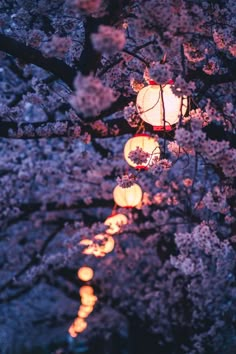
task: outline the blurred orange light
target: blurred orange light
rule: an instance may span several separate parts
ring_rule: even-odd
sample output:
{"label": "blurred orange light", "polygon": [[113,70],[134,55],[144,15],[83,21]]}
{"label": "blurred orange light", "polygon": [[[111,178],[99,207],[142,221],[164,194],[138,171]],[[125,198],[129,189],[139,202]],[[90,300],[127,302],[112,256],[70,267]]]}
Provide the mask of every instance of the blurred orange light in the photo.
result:
{"label": "blurred orange light", "polygon": [[83,285],[85,286],[80,287],[79,293],[81,297],[85,295],[93,295],[94,291],[92,287],[88,285]]}
{"label": "blurred orange light", "polygon": [[97,240],[101,240],[103,244],[98,247],[105,253],[110,253],[114,249],[115,243],[115,242],[112,236],[109,236],[105,234],[99,234],[94,237]]}
{"label": "blurred orange light", "polygon": [[127,188],[122,188],[121,186],[117,185],[114,190],[113,193],[114,200],[117,205],[121,207],[131,208],[136,206],[139,204],[142,199],[142,192],[141,187],[137,184],[133,184],[131,187]]}
{"label": "blurred orange light", "polygon": [[81,299],[81,301],[82,305],[87,306],[92,306],[96,303],[97,299],[97,297],[93,295],[91,296],[83,296]]}
{"label": "blurred orange light", "polygon": [[89,267],[85,266],[79,269],[77,275],[78,273],[78,278],[83,281],[88,281],[92,279],[94,274],[93,269]]}
{"label": "blurred orange light", "polygon": [[77,317],[74,321],[73,325],[76,332],[78,333],[82,332],[87,328],[87,324],[84,319],[80,318]]}
{"label": "blurred orange light", "polygon": [[119,232],[121,226],[127,224],[128,222],[128,220],[126,216],[120,213],[109,216],[105,221],[104,224],[109,227],[106,231],[106,233],[112,235]]}
{"label": "blurred orange light", "polygon": [[74,325],[71,325],[68,330],[68,332],[70,335],[70,336],[74,338],[77,337],[77,334],[75,330]]}

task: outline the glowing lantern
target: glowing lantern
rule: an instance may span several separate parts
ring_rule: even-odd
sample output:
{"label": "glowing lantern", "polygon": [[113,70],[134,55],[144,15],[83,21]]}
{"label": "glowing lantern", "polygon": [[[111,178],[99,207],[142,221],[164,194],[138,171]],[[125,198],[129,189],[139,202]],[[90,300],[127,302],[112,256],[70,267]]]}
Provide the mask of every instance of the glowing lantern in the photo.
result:
{"label": "glowing lantern", "polygon": [[[140,135],[136,135],[128,140],[125,145],[124,150],[124,157],[127,162],[130,166],[134,167],[137,169],[148,169],[148,167],[155,157],[155,159],[159,159],[160,155],[160,148],[158,143],[155,138],[151,137],[147,134],[138,134]],[[147,162],[139,164],[134,163],[128,156],[131,151],[136,150],[136,147],[138,147],[142,149],[142,150],[150,155],[147,159]]]}
{"label": "glowing lantern", "polygon": [[102,246],[101,244],[99,247],[105,254],[109,253],[114,249],[115,243],[115,242],[112,236],[108,236],[103,234],[99,234],[95,236],[94,239],[103,241],[102,242]]}
{"label": "glowing lantern", "polygon": [[82,332],[87,328],[87,324],[84,319],[80,318],[76,318],[74,321],[73,325],[76,332],[78,333]]}
{"label": "glowing lantern", "polygon": [[93,311],[93,306],[91,305],[92,306],[87,306],[84,305],[80,306],[78,313],[78,317],[85,318]]}
{"label": "glowing lantern", "polygon": [[85,267],[81,267],[78,271],[78,278],[83,281],[88,281],[92,279],[94,274],[93,269],[89,267],[83,266]]}
{"label": "glowing lantern", "polygon": [[96,304],[97,299],[98,298],[94,295],[90,296],[86,296],[81,298],[81,301],[82,305],[87,306],[94,306],[95,302]]}
{"label": "glowing lantern", "polygon": [[121,207],[131,208],[137,206],[140,202],[142,198],[142,191],[139,185],[134,183],[131,187],[127,188],[123,188],[118,185],[114,188],[113,194],[114,200],[117,205]]}
{"label": "glowing lantern", "polygon": [[112,235],[117,233],[120,231],[120,227],[128,223],[128,220],[126,216],[120,213],[119,214],[115,214],[110,216],[105,220],[104,224],[109,227],[106,231],[106,233]]}
{"label": "glowing lantern", "polygon": [[87,285],[85,285],[81,287],[79,291],[79,293],[81,297],[85,295],[93,295],[94,291],[92,287]]}
{"label": "glowing lantern", "polygon": [[85,319],[86,318],[89,316],[90,312],[86,312],[86,311],[80,308],[78,312],[78,317],[81,318]]}
{"label": "glowing lantern", "polygon": [[69,327],[68,331],[71,337],[75,338],[76,336],[77,338],[77,333],[76,332],[73,324]]}
{"label": "glowing lantern", "polygon": [[107,254],[103,251],[103,247],[101,247],[97,244],[94,244],[93,256],[94,255],[96,257],[103,257]]}
{"label": "glowing lantern", "polygon": [[141,118],[146,122],[150,124],[154,127],[154,130],[163,130],[165,125],[166,130],[171,130],[171,125],[176,124],[179,118],[179,114],[181,111],[181,103],[183,104],[182,109],[182,114],[186,114],[187,104],[187,97],[183,96],[182,98],[177,96],[172,92],[170,84],[162,85],[164,106],[165,112],[165,124],[164,123],[164,116],[162,100],[161,95],[160,85],[151,84],[145,87],[140,90],[137,96],[136,106]]}
{"label": "glowing lantern", "polygon": [[84,239],[80,241],[79,244],[85,246],[86,246],[82,252],[84,254],[88,255],[93,254],[93,241],[89,239]]}

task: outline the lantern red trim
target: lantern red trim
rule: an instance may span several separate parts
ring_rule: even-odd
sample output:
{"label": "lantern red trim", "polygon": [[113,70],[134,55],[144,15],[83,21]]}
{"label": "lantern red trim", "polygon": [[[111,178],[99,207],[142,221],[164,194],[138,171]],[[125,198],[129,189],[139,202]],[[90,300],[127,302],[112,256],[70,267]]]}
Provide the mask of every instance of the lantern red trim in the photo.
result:
{"label": "lantern red trim", "polygon": [[134,168],[137,170],[148,170],[148,166],[145,166],[139,165]]}
{"label": "lantern red trim", "polygon": [[173,129],[172,126],[168,125],[167,126],[163,127],[165,126],[153,126],[153,130],[156,131],[171,131]]}
{"label": "lantern red trim", "polygon": [[150,137],[150,135],[146,133],[141,133],[139,134],[135,134],[133,137],[143,136]]}
{"label": "lantern red trim", "polygon": [[[160,84],[153,80],[150,80],[148,81],[149,85],[160,85]],[[167,80],[166,84],[173,85],[174,83],[174,82],[172,79],[168,81]]]}
{"label": "lantern red trim", "polygon": [[153,80],[149,80],[149,85],[158,85],[158,83],[157,82]]}

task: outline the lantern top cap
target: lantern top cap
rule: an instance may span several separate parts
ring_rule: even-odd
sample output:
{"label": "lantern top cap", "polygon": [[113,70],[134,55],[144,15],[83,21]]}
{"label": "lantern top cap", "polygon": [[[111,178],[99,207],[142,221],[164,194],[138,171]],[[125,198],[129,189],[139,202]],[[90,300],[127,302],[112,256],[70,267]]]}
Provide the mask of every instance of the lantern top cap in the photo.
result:
{"label": "lantern top cap", "polygon": [[148,83],[150,85],[168,85],[166,84],[173,85],[174,83],[174,82],[172,79],[163,84],[159,84],[159,83],[153,80],[149,80]]}
{"label": "lantern top cap", "polygon": [[145,133],[139,133],[141,134],[136,134],[132,137],[135,138],[133,137],[138,137],[143,136],[152,138],[151,137],[149,134]]}

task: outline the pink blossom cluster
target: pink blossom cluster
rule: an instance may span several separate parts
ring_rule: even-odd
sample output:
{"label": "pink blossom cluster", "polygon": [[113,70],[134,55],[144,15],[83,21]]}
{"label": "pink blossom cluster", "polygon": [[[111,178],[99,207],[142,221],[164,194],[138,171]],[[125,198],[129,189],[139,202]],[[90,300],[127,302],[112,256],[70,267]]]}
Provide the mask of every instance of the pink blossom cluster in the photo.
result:
{"label": "pink blossom cluster", "polygon": [[198,42],[196,43],[191,42],[187,42],[183,44],[184,52],[185,55],[189,62],[194,63],[200,63],[204,61],[206,57],[205,48],[205,43]]}
{"label": "pink blossom cluster", "polygon": [[125,174],[120,177],[117,177],[116,182],[117,180],[118,185],[123,188],[128,188],[132,186],[135,182],[136,179],[134,175],[130,173],[129,174]]}
{"label": "pink blossom cluster", "polygon": [[100,25],[98,29],[98,32],[91,35],[91,39],[94,47],[97,51],[103,53],[107,55],[113,55],[117,52],[121,51],[124,48],[125,44],[125,34],[123,30],[115,29],[116,28],[110,26]]}
{"label": "pink blossom cluster", "polygon": [[218,73],[220,67],[218,58],[216,57],[212,57],[208,59],[206,64],[203,66],[203,70],[206,74],[210,75],[214,75]]}
{"label": "pink blossom cluster", "polygon": [[124,107],[124,117],[130,126],[135,128],[136,127],[140,125],[141,119],[136,109],[135,103],[131,102],[128,104],[129,105]]}
{"label": "pink blossom cluster", "polygon": [[28,38],[28,44],[33,47],[37,48],[37,47],[41,46],[43,39],[44,41],[45,35],[43,31],[35,29],[30,32]]}
{"label": "pink blossom cluster", "polygon": [[73,5],[79,9],[80,10],[85,12],[86,14],[91,15],[96,14],[99,10],[103,2],[103,0],[71,0]]}
{"label": "pink blossom cluster", "polygon": [[235,165],[236,159],[236,149],[229,147],[229,142],[224,140],[220,141],[208,139],[206,138],[206,134],[200,129],[200,125],[198,121],[197,126],[194,122],[192,126],[196,128],[193,132],[188,131],[188,130],[183,128],[179,128],[176,130],[175,137],[177,142],[182,148],[186,148],[188,150],[194,149],[197,152],[203,153],[206,160],[211,163],[222,168],[222,170],[226,176],[230,177],[234,177],[236,174],[236,169]]}
{"label": "pink blossom cluster", "polygon": [[99,78],[95,78],[94,76],[90,75],[86,77],[78,74],[74,82],[75,90],[75,94],[71,96],[70,101],[71,104],[75,110],[81,113],[86,117],[93,117],[99,115],[101,111],[107,109],[116,99],[114,92],[111,88],[104,86]]}
{"label": "pink blossom cluster", "polygon": [[131,86],[134,92],[139,92],[144,86],[144,84],[138,80],[134,79],[136,78],[131,78],[130,82],[130,86]]}
{"label": "pink blossom cluster", "polygon": [[150,166],[150,170],[153,174],[158,175],[159,175],[163,172],[166,171],[171,168],[172,164],[173,163],[169,160],[165,159],[161,159],[161,160],[154,161],[154,163]]}
{"label": "pink blossom cluster", "polygon": [[213,212],[218,212],[224,214],[226,214],[227,213],[229,208],[227,204],[226,197],[223,192],[220,191],[219,187],[215,187],[213,191],[211,192],[206,193],[206,194],[203,199],[203,202],[207,208],[211,210]]}
{"label": "pink blossom cluster", "polygon": [[146,152],[141,148],[137,146],[135,150],[130,151],[128,156],[134,163],[138,165],[140,164],[147,163],[149,158],[150,158],[150,154]]}
{"label": "pink blossom cluster", "polygon": [[60,58],[64,58],[70,48],[72,43],[70,37],[60,37],[56,35],[53,35],[50,41],[47,42],[42,45],[42,49],[45,56],[50,57],[51,57],[55,56]]}
{"label": "pink blossom cluster", "polygon": [[167,63],[163,64],[159,62],[152,62],[150,65],[150,67],[148,69],[149,76],[151,80],[152,80],[158,84],[165,84],[170,80],[171,80],[173,75],[171,71],[171,66]]}
{"label": "pink blossom cluster", "polygon": [[232,36],[232,32],[229,28],[215,27],[213,31],[213,38],[215,43],[218,48],[219,49],[224,50],[228,48],[232,43],[233,40]]}
{"label": "pink blossom cluster", "polygon": [[196,87],[194,81],[186,82],[179,74],[175,80],[174,84],[171,88],[174,94],[179,97],[186,96],[191,96],[193,93]]}

